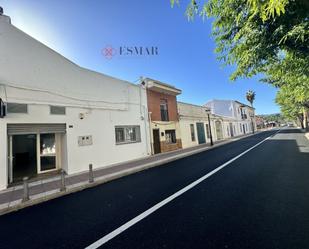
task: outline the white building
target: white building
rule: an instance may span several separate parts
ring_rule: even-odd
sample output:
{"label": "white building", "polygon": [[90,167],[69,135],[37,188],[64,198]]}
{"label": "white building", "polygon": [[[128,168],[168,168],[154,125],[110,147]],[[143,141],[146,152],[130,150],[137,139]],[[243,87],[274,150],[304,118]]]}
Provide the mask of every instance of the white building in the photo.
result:
{"label": "white building", "polygon": [[137,85],[82,68],[75,64],[18,29],[11,24],[8,16],[0,15],[0,97],[7,109],[7,115],[0,119],[0,189],[4,189],[12,182],[20,181],[22,177],[27,176],[35,177],[39,174],[56,172],[63,168],[68,174],[72,174],[88,170],[88,165],[92,163],[94,168],[107,166],[134,159],[144,157],[150,154],[150,142],[146,91],[142,85]]}
{"label": "white building", "polygon": [[212,114],[220,116],[229,119],[228,124],[225,124],[223,128],[224,132],[228,137],[239,136],[244,134],[251,133],[256,130],[256,127],[254,115],[254,108],[240,102],[232,100],[211,100],[204,105],[210,109]]}

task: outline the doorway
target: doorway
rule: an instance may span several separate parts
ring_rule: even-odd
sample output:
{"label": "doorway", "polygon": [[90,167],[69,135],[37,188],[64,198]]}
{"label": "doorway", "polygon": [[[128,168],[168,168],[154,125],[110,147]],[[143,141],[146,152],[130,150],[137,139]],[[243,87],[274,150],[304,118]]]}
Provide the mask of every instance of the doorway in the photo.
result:
{"label": "doorway", "polygon": [[222,126],[220,121],[215,121],[215,125],[217,137],[217,140],[222,140],[223,138]]}
{"label": "doorway", "polygon": [[42,134],[36,134],[14,135],[9,135],[9,181],[10,183],[22,181],[23,177],[27,177],[31,178],[35,177],[39,174],[54,171],[58,169],[60,164],[60,160],[59,155],[60,155],[61,135],[53,133],[46,133]]}
{"label": "doorway", "polygon": [[206,141],[205,136],[204,123],[196,123],[197,131],[198,139],[198,143],[201,144],[205,143]]}
{"label": "doorway", "polygon": [[12,158],[13,180],[14,182],[18,181],[22,181],[22,178],[27,176],[32,177],[37,174],[37,138],[36,134],[31,134],[27,135],[16,135],[12,136]]}
{"label": "doorway", "polygon": [[235,137],[234,136],[233,124],[231,123],[229,123],[230,133],[231,137]]}
{"label": "doorway", "polygon": [[162,153],[161,152],[160,138],[160,134],[159,129],[153,129],[153,140],[154,154]]}

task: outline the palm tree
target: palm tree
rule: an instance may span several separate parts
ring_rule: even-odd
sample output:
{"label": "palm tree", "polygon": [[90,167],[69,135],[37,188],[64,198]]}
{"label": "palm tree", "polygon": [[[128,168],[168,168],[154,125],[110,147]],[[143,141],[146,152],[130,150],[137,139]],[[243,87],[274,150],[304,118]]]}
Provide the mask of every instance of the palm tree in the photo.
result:
{"label": "palm tree", "polygon": [[[255,99],[255,95],[256,95],[254,91],[250,90],[248,92],[247,90],[246,97],[247,101],[249,102],[252,108],[253,108],[253,103]],[[252,131],[253,135],[254,133],[254,126],[253,119],[251,118],[255,118],[254,117],[250,117],[251,119]]]}
{"label": "palm tree", "polygon": [[247,90],[246,97],[247,101],[251,104],[251,107],[253,107],[253,103],[255,99],[255,95],[256,95],[254,91],[250,90],[248,92]]}

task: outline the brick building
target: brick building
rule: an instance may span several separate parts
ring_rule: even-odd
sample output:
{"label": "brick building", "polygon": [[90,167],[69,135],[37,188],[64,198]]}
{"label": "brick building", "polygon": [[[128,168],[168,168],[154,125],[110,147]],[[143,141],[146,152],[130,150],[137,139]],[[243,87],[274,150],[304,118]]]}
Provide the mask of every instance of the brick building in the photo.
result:
{"label": "brick building", "polygon": [[147,92],[147,100],[149,116],[150,126],[151,145],[153,154],[170,151],[182,148],[181,138],[180,131],[177,107],[177,101],[176,96],[181,94],[181,90],[178,89],[173,86],[152,79],[146,78],[141,82],[146,86]]}

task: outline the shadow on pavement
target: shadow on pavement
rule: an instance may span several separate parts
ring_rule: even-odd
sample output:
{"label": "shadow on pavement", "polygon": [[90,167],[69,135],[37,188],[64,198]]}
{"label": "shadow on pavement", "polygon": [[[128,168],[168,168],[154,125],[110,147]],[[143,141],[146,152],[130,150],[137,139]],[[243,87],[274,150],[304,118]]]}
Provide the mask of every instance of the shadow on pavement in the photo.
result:
{"label": "shadow on pavement", "polygon": [[300,129],[294,128],[290,129],[284,129],[279,132],[279,133],[284,134],[291,134],[295,133],[296,134],[302,133],[304,132]]}

